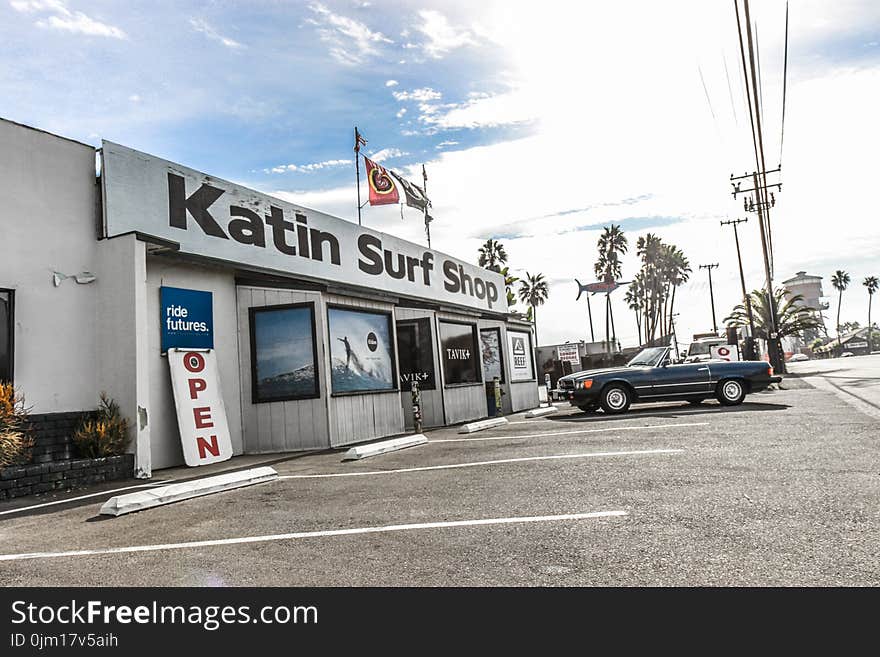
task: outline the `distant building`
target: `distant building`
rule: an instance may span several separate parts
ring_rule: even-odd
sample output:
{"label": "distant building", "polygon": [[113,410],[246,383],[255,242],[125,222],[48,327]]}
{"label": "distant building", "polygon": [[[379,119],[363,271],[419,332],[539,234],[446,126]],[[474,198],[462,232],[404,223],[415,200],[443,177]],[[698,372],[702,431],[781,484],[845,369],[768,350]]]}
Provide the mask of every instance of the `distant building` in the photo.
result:
{"label": "distant building", "polygon": [[786,299],[799,294],[803,297],[802,306],[817,309],[817,315],[821,322],[823,328],[804,331],[803,341],[809,343],[820,336],[820,332],[826,334],[824,317],[822,311],[827,310],[829,306],[827,302],[822,300],[824,296],[822,288],[822,277],[808,274],[804,271],[799,271],[795,276],[783,282]]}
{"label": "distant building", "polygon": [[[869,355],[868,327],[864,327],[845,334],[833,340],[816,350],[818,354],[830,356],[839,353],[843,353],[850,352],[854,355]],[[877,336],[879,332],[875,326],[873,333],[874,338],[872,347],[876,348],[878,344]]]}

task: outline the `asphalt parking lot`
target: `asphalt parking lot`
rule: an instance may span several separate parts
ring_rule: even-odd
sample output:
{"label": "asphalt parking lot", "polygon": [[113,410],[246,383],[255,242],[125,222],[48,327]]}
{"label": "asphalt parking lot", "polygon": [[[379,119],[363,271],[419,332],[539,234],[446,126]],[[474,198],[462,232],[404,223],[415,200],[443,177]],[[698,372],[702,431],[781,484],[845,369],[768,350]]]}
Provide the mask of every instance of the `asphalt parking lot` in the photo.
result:
{"label": "asphalt parking lot", "polygon": [[640,406],[623,416],[588,415],[564,405],[554,416],[532,420],[511,416],[509,425],[465,436],[450,428],[430,432],[427,445],[355,462],[341,462],[341,452],[327,452],[276,462],[280,480],[106,520],[96,515],[106,496],[0,516],[0,580],[6,585],[48,586],[87,585],[479,586],[880,585],[880,460],[878,420],[802,379],[787,379],[783,388],[749,396],[742,406],[727,409],[712,401],[697,407],[679,403]]}

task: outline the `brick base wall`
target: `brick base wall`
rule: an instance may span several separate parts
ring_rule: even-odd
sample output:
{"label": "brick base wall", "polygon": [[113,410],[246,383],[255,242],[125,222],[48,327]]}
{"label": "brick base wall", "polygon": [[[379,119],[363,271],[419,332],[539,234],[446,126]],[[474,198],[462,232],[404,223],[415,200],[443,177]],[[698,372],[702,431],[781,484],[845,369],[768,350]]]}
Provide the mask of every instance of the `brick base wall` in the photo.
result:
{"label": "brick base wall", "polygon": [[28,424],[34,440],[34,447],[30,464],[0,469],[0,500],[53,491],[80,488],[104,482],[134,477],[134,456],[130,454],[93,459],[78,458],[72,440],[73,433],[83,419],[94,415],[94,411],[44,414],[33,414],[28,417]]}
{"label": "brick base wall", "polygon": [[28,416],[28,423],[35,443],[31,463],[45,463],[70,459],[75,457],[76,453],[72,441],[74,431],[83,419],[92,416],[95,412],[65,412],[67,413],[35,414]]}
{"label": "brick base wall", "polygon": [[56,490],[64,490],[88,486],[104,482],[133,477],[134,457],[131,453],[123,455],[93,459],[77,459],[10,467],[0,470],[0,500]]}

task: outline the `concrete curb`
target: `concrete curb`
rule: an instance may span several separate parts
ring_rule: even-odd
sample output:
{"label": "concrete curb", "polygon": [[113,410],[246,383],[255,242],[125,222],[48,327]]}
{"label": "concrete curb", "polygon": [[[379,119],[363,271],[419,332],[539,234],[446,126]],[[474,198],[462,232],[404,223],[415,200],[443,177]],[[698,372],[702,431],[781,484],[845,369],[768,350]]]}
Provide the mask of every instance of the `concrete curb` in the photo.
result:
{"label": "concrete curb", "polygon": [[358,460],[369,457],[427,443],[428,439],[423,433],[398,438],[352,447],[343,456],[343,461],[354,460]]}
{"label": "concrete curb", "polygon": [[494,418],[465,424],[461,426],[458,432],[459,434],[466,433],[471,433],[507,424],[508,422],[507,418]]}
{"label": "concrete curb", "polygon": [[279,475],[272,467],[259,467],[253,469],[223,474],[181,483],[172,484],[138,492],[112,497],[101,507],[100,514],[105,515],[117,516],[209,494],[273,480]]}
{"label": "concrete curb", "polygon": [[526,418],[531,418],[540,417],[552,414],[558,412],[558,408],[554,406],[541,408],[533,409],[527,412],[524,416]]}

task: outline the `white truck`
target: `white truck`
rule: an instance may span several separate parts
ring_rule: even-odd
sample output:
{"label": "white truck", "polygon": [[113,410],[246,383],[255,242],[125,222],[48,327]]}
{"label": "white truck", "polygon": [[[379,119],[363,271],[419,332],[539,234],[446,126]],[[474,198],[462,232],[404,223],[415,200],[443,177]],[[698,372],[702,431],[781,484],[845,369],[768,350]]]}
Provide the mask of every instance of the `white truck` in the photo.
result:
{"label": "white truck", "polygon": [[714,334],[695,334],[693,339],[684,355],[684,363],[707,361],[712,359],[711,348],[715,346],[728,344],[726,337],[720,337]]}

